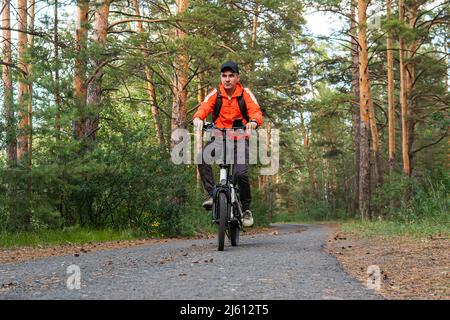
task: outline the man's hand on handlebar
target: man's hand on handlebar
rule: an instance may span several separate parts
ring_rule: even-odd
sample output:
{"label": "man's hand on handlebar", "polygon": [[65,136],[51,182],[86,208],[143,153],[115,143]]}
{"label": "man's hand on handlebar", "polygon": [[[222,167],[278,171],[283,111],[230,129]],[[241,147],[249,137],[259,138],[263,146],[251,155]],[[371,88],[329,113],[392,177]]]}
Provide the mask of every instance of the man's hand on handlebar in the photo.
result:
{"label": "man's hand on handlebar", "polygon": [[[214,123],[210,123],[208,122],[204,123],[200,118],[195,118],[193,121],[194,131],[198,131],[211,129],[215,128]],[[245,133],[246,135],[250,135],[252,130],[255,130],[258,126],[256,122],[252,121],[250,121],[245,125]],[[241,128],[235,127],[237,128],[227,129],[223,129],[226,130],[238,130]],[[244,129],[244,127],[243,126],[241,130]],[[220,130],[222,129],[217,129]]]}
{"label": "man's hand on handlebar", "polygon": [[253,121],[251,121],[246,124],[246,132],[244,132],[248,135],[251,134],[251,131],[256,129],[257,127],[257,123]]}
{"label": "man's hand on handlebar", "polygon": [[200,118],[196,118],[193,120],[194,130],[195,131],[201,131],[203,128],[203,120],[200,119]]}
{"label": "man's hand on handlebar", "polygon": [[246,124],[246,129],[249,130],[255,130],[257,127],[257,123],[253,121],[251,121]]}

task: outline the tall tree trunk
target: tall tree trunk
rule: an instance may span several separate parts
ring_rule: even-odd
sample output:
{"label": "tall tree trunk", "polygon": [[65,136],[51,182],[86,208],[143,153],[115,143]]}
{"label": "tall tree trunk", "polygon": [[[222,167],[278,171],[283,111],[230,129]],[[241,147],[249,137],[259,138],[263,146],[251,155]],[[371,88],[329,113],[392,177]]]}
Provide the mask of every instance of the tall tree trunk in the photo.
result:
{"label": "tall tree trunk", "polygon": [[[302,112],[300,112],[301,127],[303,139],[303,143],[306,155],[306,161],[308,172],[310,182],[312,190],[313,195],[317,200],[320,199],[320,193],[318,189],[318,185],[316,173],[316,169],[314,163],[313,157],[312,157],[309,143],[310,141],[310,137],[307,132]],[[316,99],[316,91],[314,87],[314,82],[313,75],[310,73],[309,82],[313,99]],[[312,119],[314,115],[310,114],[310,122]],[[309,59],[312,59],[311,54]]]}
{"label": "tall tree trunk", "polygon": [[336,161],[332,159],[331,158],[330,165],[330,173],[331,177],[330,180],[331,184],[331,188],[332,208],[333,212],[335,212],[337,204],[337,190],[338,180],[336,166]]}
{"label": "tall tree trunk", "polygon": [[[252,33],[250,47],[252,50],[256,50],[257,40],[257,35],[259,24],[258,20],[259,18],[259,0],[254,0],[253,14]],[[247,83],[250,88],[255,78],[255,72],[254,74],[255,66],[255,61],[252,59],[249,64],[244,65],[244,69],[248,77]]]}
{"label": "tall tree trunk", "polygon": [[[408,175],[411,176],[413,171],[413,147],[414,139],[415,117],[415,98],[413,93],[414,89],[415,81],[415,64],[414,60],[415,54],[417,47],[417,42],[413,39],[409,47],[409,56],[407,65],[406,84],[406,93],[408,104],[408,150],[409,170]],[[417,19],[418,6],[416,1],[411,1],[408,7],[409,25],[412,32],[414,30]]]}
{"label": "tall tree trunk", "polygon": [[54,97],[56,109],[55,118],[56,139],[60,140],[61,126],[61,104],[60,85],[59,62],[59,48],[58,41],[59,43],[58,28],[58,0],[55,0],[54,7],[54,54],[55,74],[54,93]]}
{"label": "tall tree trunk", "polygon": [[[205,91],[203,86],[203,82],[204,74],[202,73],[198,73],[197,78],[198,78],[198,82],[197,99],[198,104],[201,104],[205,98]],[[195,135],[196,133],[196,140],[195,140],[197,144],[195,148],[196,152],[201,152],[203,144],[202,138],[203,134],[204,133],[200,130],[194,131]],[[201,176],[197,165],[196,174],[197,188],[198,190],[202,190],[202,185]]]}
{"label": "tall tree trunk", "polygon": [[77,0],[76,25],[76,33],[75,37],[76,45],[76,55],[74,69],[74,99],[76,107],[76,118],[72,123],[73,137],[77,139],[83,138],[83,126],[85,115],[84,115],[86,106],[87,94],[87,89],[86,66],[87,65],[85,53],[87,48],[87,43],[88,31],[87,26],[88,22],[89,0]]}
{"label": "tall tree trunk", "polygon": [[[145,73],[147,82],[146,83],[146,88],[150,101],[151,111],[153,118],[157,135],[158,142],[160,146],[164,147],[166,144],[160,119],[156,94],[154,83],[154,76],[153,71],[149,65],[149,55],[147,50],[146,45],[141,45],[144,55]],[[133,4],[135,11],[136,16],[140,17],[140,11],[139,6],[137,0],[133,0]],[[144,30],[142,21],[137,21],[138,31],[143,34],[145,32]]]}
{"label": "tall tree trunk", "polygon": [[360,113],[361,121],[360,160],[360,187],[359,208],[362,219],[366,219],[371,217],[370,204],[371,200],[370,185],[370,160],[369,143],[370,115],[371,95],[368,68],[368,53],[366,35],[367,24],[366,15],[367,4],[365,0],[358,0],[359,26],[358,36],[360,48],[359,55],[359,66],[360,78],[359,82],[360,86]]}
{"label": "tall tree trunk", "polygon": [[[389,166],[391,173],[395,167],[395,116],[394,83],[394,59],[392,43],[392,34],[391,30],[388,30],[387,45],[387,63],[388,85],[388,116],[389,138]],[[387,0],[387,20],[391,19],[392,4],[392,0]]]}
{"label": "tall tree trunk", "polygon": [[[173,84],[174,94],[174,98],[172,112],[172,116],[171,129],[174,130],[178,128],[186,128],[187,106],[187,94],[188,72],[188,57],[183,44],[180,44],[179,48],[178,57],[174,63],[175,72]],[[176,3],[177,7],[176,9],[177,15],[182,15],[187,9],[189,4],[188,0],[177,0]],[[186,36],[185,31],[180,28],[176,28],[176,40],[182,43],[182,42]],[[175,141],[172,141],[172,146],[174,145]]]}
{"label": "tall tree trunk", "polygon": [[27,0],[18,0],[18,28],[19,30],[18,35],[19,67],[20,71],[19,76],[18,94],[19,110],[19,130],[18,143],[17,158],[23,165],[23,159],[28,156],[29,146],[28,148],[29,136],[29,116],[28,112],[29,86],[27,85],[28,67],[26,59],[27,43]]}
{"label": "tall tree trunk", "polygon": [[309,137],[307,133],[304,121],[303,113],[301,111],[300,113],[300,124],[301,134],[303,138],[303,147],[305,154],[305,161],[307,166],[310,183],[312,193],[314,198],[318,199],[317,184],[317,182],[315,172],[315,168],[313,162],[311,158],[309,144]]}
{"label": "tall tree trunk", "polygon": [[[33,74],[33,64],[28,62],[28,77],[29,81],[28,86],[28,97],[27,101],[28,107],[27,106],[28,116],[28,132],[29,130],[28,137],[28,165],[30,169],[32,165],[32,154],[33,148],[32,149],[33,138],[33,114],[32,101],[33,95],[32,97],[33,92],[32,83],[30,80]],[[28,26],[29,33],[27,36],[27,45],[28,49],[33,48],[34,37],[33,32],[34,34],[35,7],[35,0],[30,0],[29,11],[28,15],[29,19]],[[31,179],[29,182],[29,188],[31,193]]]}
{"label": "tall tree trunk", "polygon": [[[264,182],[264,187],[265,201],[268,209],[269,217],[269,222],[272,217],[272,216],[271,195],[270,197],[271,189],[270,180],[271,180],[269,175],[265,175],[263,180]],[[267,151],[269,151],[271,147],[271,124],[269,120],[266,125],[266,143]]]}
{"label": "tall tree trunk", "polygon": [[[31,171],[31,155],[30,151],[31,133],[31,121],[30,112],[31,114],[30,90],[29,79],[30,81],[29,65],[27,59],[27,53],[29,42],[27,35],[28,30],[27,15],[28,15],[27,0],[18,0],[18,31],[19,70],[20,68],[19,77],[18,97],[19,107],[19,129],[17,158],[21,165]],[[26,194],[25,200],[26,206],[23,211],[21,218],[23,226],[28,226],[31,220],[31,194],[32,188],[31,174],[29,174],[27,179]],[[34,1],[31,5],[31,17],[34,18]],[[31,25],[34,23],[31,20]]]}
{"label": "tall tree trunk", "polygon": [[[106,58],[100,57],[95,57],[93,63],[93,69],[95,73],[92,75],[92,79],[87,88],[87,105],[91,114],[86,120],[84,127],[84,137],[91,141],[95,141],[99,123],[99,115],[102,96],[102,87],[103,67],[106,62]],[[104,48],[106,42],[108,25],[109,9],[111,0],[97,0],[98,7],[95,13],[94,28],[94,34],[93,39],[100,48]]]}
{"label": "tall tree trunk", "polygon": [[251,48],[254,49],[256,48],[256,44],[258,25],[259,9],[259,5],[258,0],[255,0],[254,4],[253,17],[252,37],[251,44]]}
{"label": "tall tree trunk", "polygon": [[330,196],[330,189],[331,191],[330,182],[330,160],[329,158],[325,158],[323,159],[323,163],[324,171],[323,169],[324,175],[324,197],[327,203],[327,206],[330,206],[331,197]]}
{"label": "tall tree trunk", "polygon": [[[326,201],[327,199],[327,194],[326,179],[325,175],[326,165],[326,159],[322,157],[322,161],[320,171],[320,194],[320,199]],[[322,146],[322,148],[322,154],[324,151]]]}
{"label": "tall tree trunk", "polygon": [[445,65],[446,69],[444,86],[445,90],[445,94],[449,92],[450,66],[450,55],[447,53],[450,52],[450,29],[448,26],[445,31],[444,40],[444,45],[446,56],[445,61]]}
{"label": "tall tree trunk", "polygon": [[2,65],[2,74],[3,90],[4,94],[3,99],[3,107],[4,117],[6,121],[6,134],[7,156],[8,161],[11,166],[15,166],[17,163],[17,145],[15,117],[13,95],[12,75],[11,68],[12,61],[11,30],[10,0],[3,0],[2,5],[2,34],[3,38],[2,47],[3,62],[6,63]]}
{"label": "tall tree trunk", "polygon": [[274,177],[274,192],[275,190],[274,199],[274,206],[277,211],[280,209],[281,203],[280,184],[281,183],[280,179],[280,175],[277,173]]}
{"label": "tall tree trunk", "polygon": [[[400,36],[399,43],[399,53],[400,75],[400,95],[402,127],[402,149],[403,167],[405,175],[409,175],[410,169],[409,157],[408,142],[407,108],[406,83],[405,56],[405,46],[404,41],[402,36]],[[399,18],[401,23],[404,24],[404,0],[399,0]]]}
{"label": "tall tree trunk", "polygon": [[356,24],[357,14],[356,10],[357,4],[357,0],[351,0],[351,20],[350,24],[352,49],[351,48],[352,78],[352,92],[354,97],[353,106],[353,130],[354,134],[355,162],[354,195],[354,205],[355,211],[358,211],[359,205],[359,195],[360,173],[360,142],[361,138],[360,125],[361,120],[360,117],[360,98],[359,75],[359,47],[357,39],[357,28]]}
{"label": "tall tree trunk", "polygon": [[147,90],[149,95],[151,106],[151,110],[155,125],[157,136],[158,142],[160,146],[165,146],[166,143],[162,126],[159,113],[155,87],[154,82],[154,73],[151,67],[147,66],[145,71],[147,82]]}
{"label": "tall tree trunk", "polygon": [[202,103],[205,97],[205,93],[204,78],[205,78],[204,73],[201,72],[197,74],[198,83],[197,92],[197,100],[198,104]]}
{"label": "tall tree trunk", "polygon": [[[375,171],[377,188],[381,187],[383,183],[383,172],[381,164],[380,141],[378,137],[377,118],[376,119],[374,104],[373,106],[372,91],[370,86],[369,69],[369,64],[367,64],[367,90],[368,90],[365,94],[367,101],[369,109],[369,119],[370,129],[372,141],[372,145],[373,153],[375,161]],[[368,62],[368,57],[369,56],[367,46],[367,40],[365,36],[366,45],[365,43],[365,49],[360,50],[366,50],[365,54]]]}
{"label": "tall tree trunk", "polygon": [[[54,84],[54,93],[55,107],[55,137],[58,142],[61,138],[61,104],[60,81],[60,75],[59,71],[60,67],[59,52],[59,38],[58,27],[59,23],[58,10],[59,5],[58,0],[55,0],[54,5],[54,63],[55,67]],[[67,219],[64,214],[64,191],[60,189],[59,193],[58,210],[64,222],[67,222]]]}

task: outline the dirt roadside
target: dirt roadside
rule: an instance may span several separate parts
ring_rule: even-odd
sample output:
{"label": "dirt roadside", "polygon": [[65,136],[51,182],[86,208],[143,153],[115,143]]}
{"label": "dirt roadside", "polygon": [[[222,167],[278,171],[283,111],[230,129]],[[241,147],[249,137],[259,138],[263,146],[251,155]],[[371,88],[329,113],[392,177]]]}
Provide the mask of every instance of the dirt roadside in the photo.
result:
{"label": "dirt roadside", "polygon": [[380,280],[379,293],[389,299],[417,299],[450,300],[450,239],[443,237],[435,237],[424,239],[415,239],[407,237],[383,237],[379,236],[367,239],[355,233],[343,232],[338,225],[333,225],[332,237],[327,242],[326,251],[335,256],[345,271],[365,284],[370,280],[372,285],[376,285],[376,275],[379,269]]}

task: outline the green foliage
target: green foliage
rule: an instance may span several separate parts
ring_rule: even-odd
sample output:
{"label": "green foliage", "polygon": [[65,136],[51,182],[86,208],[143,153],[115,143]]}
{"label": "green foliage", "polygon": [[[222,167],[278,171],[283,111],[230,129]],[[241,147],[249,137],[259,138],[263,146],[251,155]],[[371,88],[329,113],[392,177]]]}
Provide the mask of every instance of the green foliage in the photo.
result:
{"label": "green foliage", "polygon": [[441,170],[436,170],[429,176],[406,178],[399,174],[392,174],[389,183],[385,183],[378,191],[374,200],[374,205],[383,207],[383,213],[386,219],[411,224],[426,221],[438,224],[449,225],[450,221],[450,198],[447,193],[450,187],[450,176]]}
{"label": "green foliage", "polygon": [[[195,166],[176,166],[171,163],[166,146],[159,146],[147,89],[146,67],[152,70],[160,121],[166,140],[170,141],[174,73],[180,53],[186,54],[189,60],[187,118],[188,125],[196,104],[199,85],[207,91],[219,83],[218,67],[225,59],[233,59],[240,63],[242,84],[250,86],[263,110],[264,117],[281,130],[279,182],[271,180],[266,191],[253,187],[253,211],[257,225],[268,225],[272,216],[275,221],[344,219],[357,217],[355,179],[356,173],[353,117],[355,108],[351,85],[349,37],[345,29],[338,44],[334,36],[320,43],[303,31],[305,9],[347,13],[350,8],[348,1],[330,0],[325,1],[259,0],[259,21],[256,42],[252,44],[255,1],[242,0],[232,1],[192,0],[187,11],[181,15],[174,14],[174,2],[139,2],[144,18],[166,20],[158,23],[144,23],[144,33],[136,32],[135,22],[119,24],[110,29],[105,47],[96,44],[91,37],[80,58],[87,63],[87,78],[92,79],[96,60],[106,59],[102,69],[102,100],[99,109],[77,106],[74,99],[73,77],[76,54],[73,26],[67,16],[60,15],[58,30],[59,57],[55,60],[52,10],[45,11],[35,25],[37,34],[26,58],[33,66],[32,76],[27,81],[33,82],[33,143],[32,166],[20,165],[12,167],[6,161],[4,152],[0,154],[0,233],[28,231],[40,235],[67,228],[128,230],[143,236],[193,235],[213,229],[209,214],[200,207],[204,191],[196,189]],[[428,27],[425,22],[445,13],[439,5],[428,11],[420,11],[417,30],[411,30],[395,16],[383,23],[383,29],[369,32],[370,74],[382,155],[387,155],[386,82],[386,34],[381,31],[392,30],[394,37],[402,36],[408,46],[414,39],[422,44],[411,61],[415,63],[414,117],[415,125],[413,151],[414,177],[411,181],[394,172],[378,191],[373,180],[373,209],[382,208],[386,219],[410,225],[426,221],[441,224],[448,223],[448,174],[444,174],[449,159],[445,137],[448,133],[450,96],[446,90],[447,67],[438,49],[448,40],[448,28],[439,24]],[[76,140],[72,137],[72,120],[99,115],[100,125],[95,142]],[[115,22],[135,14],[127,2],[119,1],[112,4],[109,22]],[[18,117],[8,128],[3,118],[0,126],[0,146],[3,151]],[[183,39],[173,38],[176,26],[187,32]],[[60,105],[55,102],[56,88],[61,93]],[[13,68],[13,83],[17,84],[18,70]],[[400,138],[397,133],[397,155],[401,154]],[[59,2],[61,12],[73,12],[67,7]],[[259,172],[253,168],[251,176],[255,181]],[[387,164],[384,158],[383,168],[387,173]],[[398,51],[394,50],[395,60],[398,61]],[[396,85],[399,79],[396,65]],[[54,76],[59,70],[59,82]],[[309,142],[305,146],[305,132]],[[13,107],[17,109],[17,96]]]}
{"label": "green foliage", "polygon": [[122,230],[108,229],[104,228],[100,230],[81,228],[78,225],[57,230],[45,230],[30,232],[25,232],[13,233],[4,231],[0,233],[0,247],[5,248],[12,248],[24,246],[38,247],[50,245],[83,244],[88,243],[113,241],[130,240],[145,236],[144,234],[129,230]]}
{"label": "green foliage", "polygon": [[269,225],[270,221],[270,215],[274,212],[273,203],[268,205],[264,195],[260,190],[253,190],[252,196],[252,200],[251,209],[254,220],[254,227],[265,227]]}
{"label": "green foliage", "polygon": [[[151,131],[144,121],[137,121],[141,115],[131,112],[125,105],[117,109],[105,109],[104,116],[108,118],[99,136],[95,148],[87,147],[83,142],[67,139],[64,145],[55,140],[37,144],[32,171],[25,168],[3,168],[0,177],[0,186],[3,190],[0,209],[2,230],[21,230],[25,229],[37,231],[62,228],[73,225],[92,228],[108,227],[140,230],[144,232],[171,235],[187,233],[183,228],[194,228],[183,218],[187,213],[188,208],[186,204],[193,196],[192,190],[194,172],[193,167],[182,171],[171,163],[169,156],[165,151],[151,142]],[[31,217],[30,224],[23,224],[23,220],[13,217],[27,211]],[[36,130],[36,141],[43,134]],[[29,181],[33,188],[26,194]],[[155,224],[159,224],[157,231],[151,226]]]}
{"label": "green foliage", "polygon": [[450,239],[450,231],[449,224],[437,224],[432,220],[426,220],[408,223],[396,221],[358,221],[347,221],[342,224],[342,229],[345,231],[356,232],[364,237],[369,238],[381,236],[406,236],[418,239],[438,237],[443,238]]}

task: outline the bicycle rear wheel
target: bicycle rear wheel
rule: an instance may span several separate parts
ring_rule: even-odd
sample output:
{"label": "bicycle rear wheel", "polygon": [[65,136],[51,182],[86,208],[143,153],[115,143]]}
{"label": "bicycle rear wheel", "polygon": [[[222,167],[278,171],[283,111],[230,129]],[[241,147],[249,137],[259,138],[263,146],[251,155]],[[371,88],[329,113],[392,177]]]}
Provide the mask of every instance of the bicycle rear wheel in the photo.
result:
{"label": "bicycle rear wheel", "polygon": [[224,249],[225,235],[227,219],[228,208],[227,197],[225,193],[221,192],[219,195],[219,201],[218,205],[219,215],[218,237],[218,251],[223,251]]}

